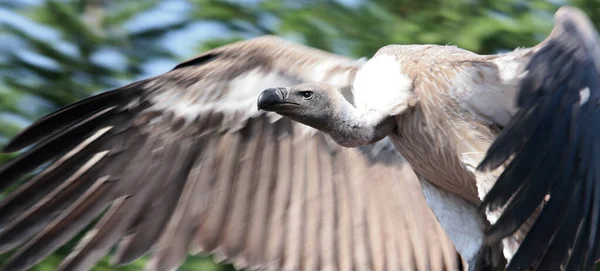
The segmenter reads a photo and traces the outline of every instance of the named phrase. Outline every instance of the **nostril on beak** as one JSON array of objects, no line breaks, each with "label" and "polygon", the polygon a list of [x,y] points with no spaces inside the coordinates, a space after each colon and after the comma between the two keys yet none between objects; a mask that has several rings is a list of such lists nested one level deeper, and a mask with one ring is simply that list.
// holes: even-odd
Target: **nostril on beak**
[{"label": "nostril on beak", "polygon": [[277,93],[281,98],[285,99],[287,95],[286,94],[284,90],[286,89],[283,88],[277,88],[276,93],[277,91]]}]

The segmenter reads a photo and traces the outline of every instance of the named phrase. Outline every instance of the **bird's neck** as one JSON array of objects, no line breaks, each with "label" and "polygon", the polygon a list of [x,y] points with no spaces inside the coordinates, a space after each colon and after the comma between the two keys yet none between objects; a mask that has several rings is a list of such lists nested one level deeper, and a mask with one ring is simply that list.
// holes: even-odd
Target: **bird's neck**
[{"label": "bird's neck", "polygon": [[339,144],[345,147],[353,147],[362,146],[374,143],[382,139],[393,131],[395,124],[395,118],[391,116],[387,116],[376,111],[365,111],[358,109],[348,102],[344,100],[341,104],[338,112],[332,121],[332,125],[328,132],[333,139]]}]

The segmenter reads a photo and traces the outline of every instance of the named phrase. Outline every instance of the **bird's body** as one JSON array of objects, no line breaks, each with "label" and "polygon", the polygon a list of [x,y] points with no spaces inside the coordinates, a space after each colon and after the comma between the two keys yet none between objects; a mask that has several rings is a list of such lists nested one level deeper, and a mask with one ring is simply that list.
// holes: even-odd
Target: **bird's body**
[{"label": "bird's body", "polygon": [[[20,248],[4,268],[11,270],[25,270],[73,237],[105,209],[109,208],[61,266],[61,270],[86,270],[117,244],[113,262],[124,265],[152,251],[150,270],[172,270],[181,264],[188,251],[212,253],[241,267],[275,270],[457,270],[456,248],[471,270],[503,270],[508,259],[510,268],[576,265],[599,259],[600,183],[595,172],[594,139],[593,127],[600,126],[593,107],[599,102],[598,70],[589,64],[600,64],[600,51],[593,28],[582,13],[567,8],[557,13],[557,26],[547,40],[534,47],[496,55],[479,55],[451,46],[425,45],[391,45],[383,47],[366,63],[283,41],[279,38],[265,37],[219,47],[177,66],[172,71],[80,101],[38,120],[9,143],[8,152],[35,145],[0,169],[0,188],[7,188],[13,181],[47,162],[54,162],[0,203],[0,252]],[[564,217],[566,222],[552,223],[553,216]],[[541,239],[543,232],[555,237]],[[490,207],[479,213],[478,206]]]},{"label": "bird's body", "polygon": [[[495,55],[480,55],[452,46],[428,45],[389,45],[380,49],[359,71],[353,84],[354,102],[358,110],[395,116],[396,130],[388,135],[396,148],[408,161],[421,180],[428,183],[423,188],[429,194],[444,193],[446,200],[453,200],[462,205],[469,205],[474,210],[494,183],[498,175],[493,173],[476,172],[475,169],[498,134],[500,129],[517,109],[512,102],[517,92],[516,76],[523,73],[524,67],[510,67],[514,78],[501,78],[499,70],[508,69],[505,65],[514,64],[509,61],[518,56],[517,63],[525,63],[531,49]],[[465,219],[471,220],[473,225],[449,236],[456,243],[469,238],[465,235],[471,235],[472,241],[456,248],[468,259],[476,256],[483,241],[483,233],[488,227],[485,216],[473,212],[470,217],[457,220],[457,216],[446,216],[442,213],[449,203],[436,205],[439,195],[427,199],[443,226],[452,227],[452,223],[465,223]],[[481,92],[498,92],[489,94],[501,98],[487,101],[485,113],[494,112],[489,115],[482,114],[473,108],[469,99]],[[512,248],[506,250],[507,255],[512,255],[519,244],[511,240]],[[495,216],[490,214],[490,221]]]},{"label": "bird's body", "polygon": [[[438,189],[467,202],[475,208],[494,184],[500,171],[478,173],[475,169],[485,156],[486,152],[500,131],[499,127],[506,125],[508,120],[516,111],[516,107],[513,103],[517,92],[517,76],[524,72],[524,65],[509,68],[505,66],[517,63],[526,63],[532,49],[519,50],[507,53],[494,55],[480,55],[452,46],[426,45],[389,45],[381,49],[375,54],[374,59],[380,56],[393,56],[397,64],[402,67],[403,74],[409,81],[410,89],[419,101],[415,106],[400,114],[396,114],[396,131],[388,136],[396,148],[408,161],[421,180],[425,180],[434,186],[423,189]],[[485,217],[479,218],[471,217],[472,220],[482,224],[475,230],[484,231],[488,228]],[[510,239],[510,249],[505,249],[506,256],[513,255],[519,242]],[[463,255],[477,253],[475,246],[471,243],[466,245]],[[481,93],[489,93],[490,98],[482,105],[472,99],[485,99]],[[456,242],[466,238],[464,231],[455,236],[449,235]],[[483,234],[476,234],[471,231],[475,243],[483,241]],[[512,78],[501,77],[502,69],[510,69]],[[441,221],[442,225],[455,222],[456,217],[452,217],[447,221]],[[497,214],[489,214],[488,220],[494,222]],[[485,106],[484,111],[478,110],[477,106]],[[430,197],[428,201],[437,201],[435,197]],[[434,213],[443,211],[434,209]],[[447,208],[446,204],[438,207]]]}]

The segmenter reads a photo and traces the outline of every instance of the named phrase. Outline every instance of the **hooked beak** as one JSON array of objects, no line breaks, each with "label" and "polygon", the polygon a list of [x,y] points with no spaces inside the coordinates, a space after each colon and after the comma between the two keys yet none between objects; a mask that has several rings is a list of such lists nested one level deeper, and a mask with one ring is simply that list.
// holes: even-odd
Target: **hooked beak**
[{"label": "hooked beak", "polygon": [[287,91],[285,88],[270,88],[265,90],[259,95],[257,103],[258,110],[274,111],[283,105],[288,104],[285,100],[284,92]]}]

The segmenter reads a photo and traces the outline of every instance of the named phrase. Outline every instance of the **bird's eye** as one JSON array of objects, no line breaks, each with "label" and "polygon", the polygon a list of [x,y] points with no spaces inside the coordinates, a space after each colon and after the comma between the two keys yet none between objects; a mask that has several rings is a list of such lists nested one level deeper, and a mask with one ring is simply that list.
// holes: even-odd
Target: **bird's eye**
[{"label": "bird's eye", "polygon": [[307,99],[312,99],[313,97],[313,92],[311,91],[303,91],[299,94],[301,94],[303,98],[309,100]]}]

